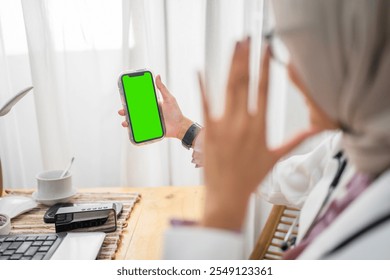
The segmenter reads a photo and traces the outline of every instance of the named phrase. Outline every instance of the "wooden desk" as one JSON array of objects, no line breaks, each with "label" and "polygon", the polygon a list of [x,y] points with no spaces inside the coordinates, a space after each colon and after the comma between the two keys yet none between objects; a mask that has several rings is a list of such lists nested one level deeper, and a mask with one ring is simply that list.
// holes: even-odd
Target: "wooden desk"
[{"label": "wooden desk", "polygon": [[124,229],[124,235],[118,248],[115,259],[130,259],[145,260],[160,259],[162,254],[163,240],[164,231],[169,227],[169,222],[171,218],[198,220],[201,216],[203,208],[204,198],[204,188],[200,186],[195,187],[166,187],[122,188],[92,188],[79,189],[80,192],[131,192],[141,194],[141,199],[134,207],[130,215],[127,228]]},{"label": "wooden desk", "polygon": [[[140,193],[142,197],[139,203],[136,204],[131,214],[128,227],[124,230],[124,237],[117,253],[116,259],[136,259],[141,260],[160,259],[162,252],[163,233],[168,227],[170,218],[198,220],[201,215],[203,207],[204,195],[203,187],[157,187],[155,188],[122,188],[116,190],[127,192],[136,192]],[[112,188],[108,189],[97,189],[97,191],[114,191]]]}]

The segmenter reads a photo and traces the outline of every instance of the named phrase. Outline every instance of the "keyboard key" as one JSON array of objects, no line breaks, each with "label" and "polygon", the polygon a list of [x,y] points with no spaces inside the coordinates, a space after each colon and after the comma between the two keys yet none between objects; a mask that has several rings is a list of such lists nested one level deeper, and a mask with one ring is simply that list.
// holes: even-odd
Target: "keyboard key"
[{"label": "keyboard key", "polygon": [[30,247],[24,255],[27,256],[32,256],[38,251],[39,247],[35,246],[31,246],[33,247]]},{"label": "keyboard key", "polygon": [[27,241],[23,243],[16,251],[16,253],[19,253],[24,254],[32,244],[34,242],[30,241]]},{"label": "keyboard key", "polygon": [[15,241],[17,237],[13,236],[8,236],[10,237],[7,237],[5,241]]},{"label": "keyboard key", "polygon": [[33,256],[32,260],[42,260],[44,258],[45,254],[46,253],[37,253],[37,254]]},{"label": "keyboard key", "polygon": [[37,237],[38,236],[28,236],[26,240],[29,241],[35,241]]},{"label": "keyboard key", "polygon": [[10,250],[14,249],[18,249],[20,245],[22,245],[23,242],[21,241],[16,241],[12,243],[8,248]]},{"label": "keyboard key", "polygon": [[26,238],[26,236],[20,236],[16,238],[16,241],[24,241]]},{"label": "keyboard key", "polygon": [[55,241],[57,239],[57,235],[49,235],[46,240]]},{"label": "keyboard key", "polygon": [[42,241],[46,240],[47,236],[45,235],[40,235],[42,236],[38,236],[36,240],[41,241]]},{"label": "keyboard key", "polygon": [[50,246],[42,246],[40,247],[39,247],[38,251],[41,252],[47,252],[50,248]]},{"label": "keyboard key", "polygon": [[33,246],[41,246],[43,243],[43,241],[34,241],[32,245]]},{"label": "keyboard key", "polygon": [[54,243],[54,241],[44,241],[42,245],[45,246],[52,246]]},{"label": "keyboard key", "polygon": [[30,260],[33,258],[30,256],[24,256],[19,260]]},{"label": "keyboard key", "polygon": [[3,242],[0,247],[0,254],[7,250],[8,248],[12,243],[13,242]]},{"label": "keyboard key", "polygon": [[10,258],[10,260],[18,260],[24,255],[20,254],[13,254]]},{"label": "keyboard key", "polygon": [[6,256],[10,256],[14,254],[15,250],[7,250],[5,251],[4,251],[3,255]]},{"label": "keyboard key", "polygon": [[4,255],[0,255],[0,260],[7,260],[11,257],[10,256]]}]

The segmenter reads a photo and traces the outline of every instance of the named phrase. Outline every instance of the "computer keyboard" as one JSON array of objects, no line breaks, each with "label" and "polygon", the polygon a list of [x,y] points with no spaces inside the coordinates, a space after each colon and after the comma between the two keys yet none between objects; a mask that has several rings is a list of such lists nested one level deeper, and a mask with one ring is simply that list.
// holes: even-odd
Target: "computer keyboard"
[{"label": "computer keyboard", "polygon": [[36,260],[49,259],[61,242],[64,236],[63,234],[52,233],[48,234],[37,234],[15,235],[0,235],[0,260]]}]

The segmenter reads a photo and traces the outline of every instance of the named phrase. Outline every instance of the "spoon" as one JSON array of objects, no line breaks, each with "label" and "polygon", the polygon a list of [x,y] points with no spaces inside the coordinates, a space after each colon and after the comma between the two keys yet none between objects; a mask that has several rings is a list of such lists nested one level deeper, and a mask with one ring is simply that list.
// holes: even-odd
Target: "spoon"
[{"label": "spoon", "polygon": [[68,173],[71,168],[72,165],[74,161],[74,157],[72,157],[71,161],[66,169],[67,170],[63,170],[65,171],[61,174],[60,178],[62,178]]},{"label": "spoon", "polygon": [[29,91],[33,89],[33,87],[31,86],[21,91],[13,97],[1,107],[0,112],[0,117],[6,115],[18,101],[26,95]]}]

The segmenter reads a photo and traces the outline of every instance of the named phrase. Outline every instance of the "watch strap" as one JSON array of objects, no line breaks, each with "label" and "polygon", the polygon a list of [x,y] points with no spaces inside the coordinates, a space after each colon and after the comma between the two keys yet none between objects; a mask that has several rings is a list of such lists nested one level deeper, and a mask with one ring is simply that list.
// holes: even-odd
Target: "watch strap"
[{"label": "watch strap", "polygon": [[185,134],[182,140],[182,144],[185,148],[190,149],[192,146],[195,139],[199,133],[202,127],[198,124],[197,123],[193,123],[188,129]]}]

